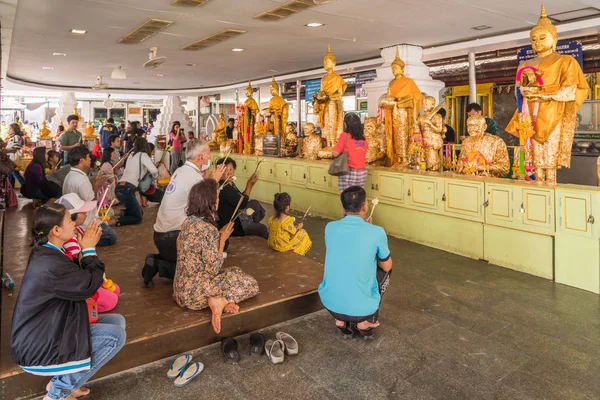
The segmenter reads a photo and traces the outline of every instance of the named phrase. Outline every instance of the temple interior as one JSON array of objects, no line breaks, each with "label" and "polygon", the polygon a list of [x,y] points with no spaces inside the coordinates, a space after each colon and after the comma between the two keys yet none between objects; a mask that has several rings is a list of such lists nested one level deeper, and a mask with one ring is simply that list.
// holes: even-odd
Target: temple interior
[{"label": "temple interior", "polygon": [[[31,370],[78,362],[70,352],[67,363],[49,362],[48,356],[81,339],[65,336],[47,349],[38,346],[40,338],[28,339],[37,361],[25,364],[16,322],[22,320],[32,272],[37,248],[55,246],[63,258],[69,251],[52,241],[55,230],[40,232],[36,224],[43,212],[69,194],[66,182],[77,169],[90,187],[92,210],[101,228],[92,253],[105,267],[101,291],[109,281],[119,285],[118,299],[109,312],[124,316],[126,340],[119,352],[83,383],[92,390],[85,399],[600,399],[600,226],[594,223],[600,209],[600,3],[596,0],[495,1],[293,0],[0,0],[0,278],[0,399],[75,399],[83,385],[60,391],[61,381]],[[370,276],[394,262],[384,287],[376,276],[369,278],[379,305],[372,321],[330,308],[324,289],[339,255],[348,265],[339,280],[361,286],[367,278],[351,275],[363,248],[375,240],[371,225],[348,234],[345,244],[333,237],[333,227],[357,217],[384,230],[389,256],[371,254]],[[190,276],[184,251],[207,255],[203,234],[180,234],[197,219],[215,231],[220,273],[237,273],[237,286],[248,276],[260,290],[240,301],[207,293],[202,310],[183,305],[178,281]],[[178,190],[190,191],[216,178],[218,203],[208,206],[214,221],[194,210],[192,194],[171,202]],[[261,358],[248,355],[257,332],[274,341],[284,331],[300,345],[296,356],[288,345],[284,363],[276,364],[274,348],[261,344]],[[164,375],[182,353],[204,365],[192,376],[183,371],[174,382]],[[164,254],[157,237],[175,232],[173,274],[162,273]],[[82,254],[69,260],[87,272],[84,233],[72,237]],[[224,347],[233,337],[239,345],[240,360],[230,364]],[[344,194],[355,189],[361,194],[360,211],[348,209]],[[92,157],[84,170],[71,158],[79,149]],[[217,330],[212,298],[226,299]],[[206,283],[204,274],[187,291],[199,297]],[[89,310],[90,348],[94,349],[94,307]],[[228,192],[236,196],[227,219],[223,218]],[[202,177],[183,178],[185,166],[195,168]],[[284,249],[277,228],[292,238]],[[282,193],[287,195],[289,208],[278,209]],[[115,235],[111,244],[102,244],[107,229]],[[282,228],[291,216],[293,235]],[[59,299],[73,308],[84,303]],[[99,361],[90,349],[91,368]],[[351,296],[340,303],[359,303]],[[251,230],[261,226],[266,236]]]}]

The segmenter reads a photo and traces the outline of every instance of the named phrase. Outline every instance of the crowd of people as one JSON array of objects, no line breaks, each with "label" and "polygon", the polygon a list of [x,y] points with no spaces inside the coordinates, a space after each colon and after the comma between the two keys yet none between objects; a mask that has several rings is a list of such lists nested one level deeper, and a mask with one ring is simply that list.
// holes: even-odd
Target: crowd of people
[{"label": "crowd of people", "polygon": [[[104,314],[117,306],[120,287],[106,277],[104,264],[96,253],[96,247],[115,245],[118,237],[114,227],[141,223],[144,214],[138,198],[148,193],[142,181],[154,182],[159,171],[152,160],[153,147],[142,136],[136,137],[129,149],[119,158],[120,138],[109,129],[102,140],[101,169],[96,172],[88,149],[75,141],[77,131],[71,129],[65,144],[67,165],[56,170],[56,153],[45,158],[46,148],[40,147],[34,151],[35,160],[26,173],[27,192],[47,203],[35,210],[32,232],[34,243],[15,308],[11,333],[11,352],[16,363],[26,372],[38,375],[52,376],[45,399],[71,399],[90,393],[83,384],[122,348],[126,338],[124,317],[117,314]],[[253,173],[242,192],[235,184],[236,162],[231,158],[221,158],[211,169],[211,153],[207,141],[187,137],[184,162],[174,170],[166,190],[162,194],[154,228],[154,242],[159,253],[147,255],[142,270],[144,286],[151,289],[155,275],[173,280],[173,299],[179,306],[192,310],[210,309],[215,333],[221,333],[222,313],[239,313],[239,303],[259,294],[259,282],[239,267],[224,267],[230,237],[254,235],[265,239],[265,245],[280,253],[290,251],[303,256],[310,250],[312,242],[302,220],[298,222],[290,214],[292,199],[288,193],[277,193],[272,203],[276,213],[263,225],[266,211],[258,201],[251,199],[252,190],[260,177]],[[341,201],[345,215],[342,220],[329,223],[325,230],[326,257],[323,281],[318,289],[322,302],[335,319],[335,324],[344,338],[356,335],[368,339],[373,338],[373,329],[379,326],[378,312],[382,296],[388,286],[392,263],[385,231],[366,218],[369,207],[362,177],[366,147],[360,120],[348,120],[340,151],[348,151],[351,168],[359,171],[350,183],[340,183]],[[109,225],[99,217],[108,197],[119,203]],[[183,139],[174,123],[175,141]],[[43,194],[60,191],[60,198]]]}]

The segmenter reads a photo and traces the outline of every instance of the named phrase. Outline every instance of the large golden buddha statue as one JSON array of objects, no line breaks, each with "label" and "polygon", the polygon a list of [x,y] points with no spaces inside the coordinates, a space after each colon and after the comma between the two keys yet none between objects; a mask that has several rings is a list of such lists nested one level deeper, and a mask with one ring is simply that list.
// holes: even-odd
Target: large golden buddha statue
[{"label": "large golden buddha statue", "polygon": [[328,46],[328,50],[324,58],[324,68],[328,73],[321,81],[321,90],[314,94],[314,113],[318,115],[318,122],[321,128],[322,134],[321,136],[326,140],[328,149],[335,145],[344,128],[343,124],[344,116],[342,98],[347,88],[347,84],[342,77],[335,72],[336,58],[331,52],[330,46]]},{"label": "large golden buddha statue", "polygon": [[304,134],[305,136],[302,143],[302,157],[309,160],[317,160],[319,151],[321,151],[322,147],[322,138],[315,134],[315,125],[312,123],[306,123],[304,127]]},{"label": "large golden buddha statue", "polygon": [[[538,85],[521,85],[520,92],[523,96],[531,115],[535,132],[532,137],[533,157],[536,179],[555,185],[557,168],[570,167],[571,149],[577,120],[576,113],[588,95],[590,90],[579,64],[572,56],[555,54],[558,37],[556,28],[547,16],[542,4],[541,17],[537,24],[530,32],[530,38],[536,57],[521,64],[518,71],[522,73],[529,69],[534,72]],[[519,115],[517,111],[505,130],[518,137]]]},{"label": "large golden buddha statue", "polygon": [[270,133],[280,137],[280,144],[282,145],[284,141],[285,129],[287,125],[289,110],[289,105],[279,94],[280,87],[273,77],[270,87],[270,92],[272,97],[269,103],[270,123],[269,129]]},{"label": "large golden buddha statue", "polygon": [[443,137],[445,126],[442,118],[435,109],[436,99],[430,95],[423,98],[423,108],[424,114],[417,118],[417,123],[422,137],[425,156],[426,169],[430,171],[438,171],[440,168],[440,156],[439,151],[443,146]]},{"label": "large golden buddha statue", "polygon": [[252,154],[254,151],[254,143],[255,131],[256,117],[259,111],[259,107],[257,103],[253,98],[253,89],[249,80],[246,90],[247,99],[244,104],[243,117],[239,125],[239,131],[242,142],[243,154]]},{"label": "large golden buddha statue", "polygon": [[370,117],[365,119],[364,124],[364,137],[368,143],[368,147],[366,157],[366,163],[373,163],[386,157],[386,135],[381,133],[381,126],[376,117]]},{"label": "large golden buddha statue", "polygon": [[419,89],[414,81],[404,75],[404,71],[405,63],[399,58],[398,49],[396,49],[396,57],[391,66],[395,79],[390,82],[387,95],[381,98],[379,104],[384,110],[384,122],[387,139],[387,157],[388,166],[396,166],[404,168],[408,166],[408,146],[413,128],[416,122],[416,118],[419,113],[422,95]]},{"label": "large golden buddha statue", "polygon": [[467,128],[469,136],[462,141],[460,154],[458,158],[458,172],[463,174],[482,175],[487,175],[495,177],[504,177],[509,173],[510,163],[507,148],[505,143],[501,138],[485,132],[487,126],[485,118],[480,115],[475,115],[468,118],[467,123]]}]

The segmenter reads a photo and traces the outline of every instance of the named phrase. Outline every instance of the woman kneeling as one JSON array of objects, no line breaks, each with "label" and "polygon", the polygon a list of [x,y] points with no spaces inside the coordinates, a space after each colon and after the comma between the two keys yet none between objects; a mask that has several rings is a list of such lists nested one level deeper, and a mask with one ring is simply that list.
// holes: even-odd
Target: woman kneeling
[{"label": "woman kneeling", "polygon": [[259,292],[257,281],[237,267],[223,268],[223,253],[226,242],[233,230],[233,223],[228,223],[220,231],[217,229],[218,185],[216,181],[209,179],[200,182],[193,186],[189,195],[187,213],[187,218],[183,224],[177,242],[177,263],[176,272],[173,284],[173,297],[179,306],[195,310],[200,310],[210,306],[212,313],[212,323],[214,330],[217,334],[221,332],[221,313],[236,313],[240,310],[237,303],[253,297]]}]

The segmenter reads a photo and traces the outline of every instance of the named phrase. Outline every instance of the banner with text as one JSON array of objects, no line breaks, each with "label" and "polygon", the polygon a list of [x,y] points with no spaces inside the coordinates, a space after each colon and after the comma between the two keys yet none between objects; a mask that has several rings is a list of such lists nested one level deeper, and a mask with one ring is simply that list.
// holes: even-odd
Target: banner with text
[{"label": "banner with text", "polygon": [[[583,70],[583,54],[581,42],[577,41],[558,41],[556,48],[556,53],[564,55],[570,55],[574,57],[579,63]],[[518,50],[517,55],[517,65],[520,65],[521,63],[529,60],[535,58],[535,53],[530,45],[522,48]]]},{"label": "banner with text", "polygon": [[307,103],[312,103],[313,101],[313,97],[314,93],[320,91],[321,85],[321,79],[316,79],[318,80],[309,80],[305,82],[305,99]]}]

